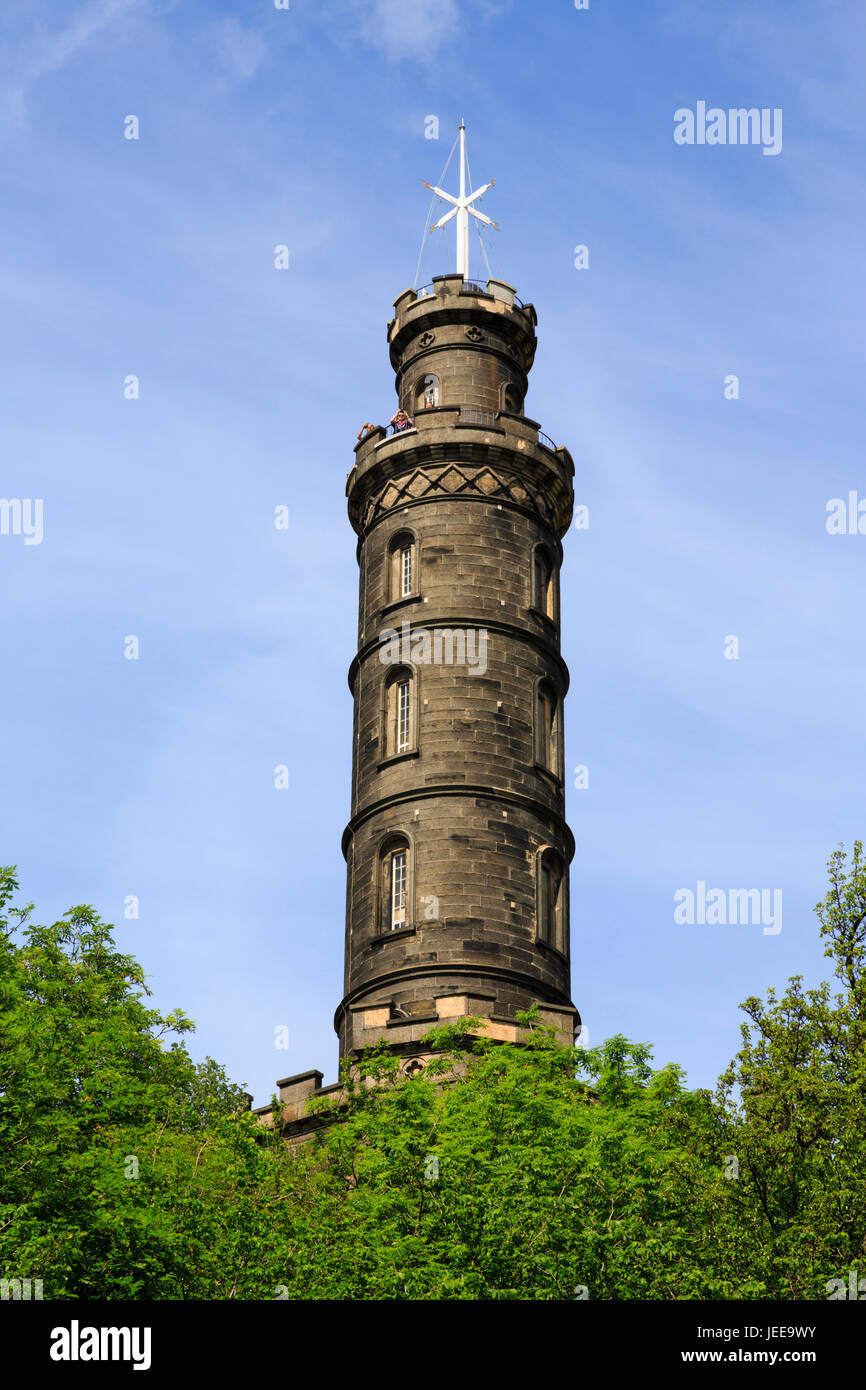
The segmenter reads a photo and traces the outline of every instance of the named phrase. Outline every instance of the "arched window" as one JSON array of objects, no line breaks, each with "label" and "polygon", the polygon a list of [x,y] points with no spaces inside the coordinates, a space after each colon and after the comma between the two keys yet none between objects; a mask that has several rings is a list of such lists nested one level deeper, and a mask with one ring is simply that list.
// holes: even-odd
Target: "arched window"
[{"label": "arched window", "polygon": [[389,542],[387,597],[386,602],[395,602],[403,598],[416,596],[417,590],[417,546],[412,532],[404,531],[396,534]]},{"label": "arched window", "polygon": [[408,840],[402,835],[390,839],[381,847],[379,858],[379,931],[385,933],[402,929],[411,926],[409,907],[410,903],[410,848]]},{"label": "arched window", "polygon": [[398,667],[387,676],[385,686],[385,707],[384,712],[385,724],[384,755],[387,759],[414,750],[416,744],[415,717],[415,684],[412,671],[406,667]]},{"label": "arched window", "polygon": [[532,559],[532,587],[531,606],[552,621],[556,622],[556,570],[550,553],[543,545],[535,546]]},{"label": "arched window", "polygon": [[418,382],[415,393],[415,413],[426,408],[436,407],[440,406],[440,384],[438,376],[428,372]]},{"label": "arched window", "polygon": [[508,413],[521,414],[523,404],[522,399],[518,390],[515,386],[510,384],[503,384],[500,389],[500,409]]},{"label": "arched window", "polygon": [[540,680],[536,686],[535,715],[535,762],[556,776],[560,776],[560,712],[558,695],[552,684],[546,680]]},{"label": "arched window", "polygon": [[563,925],[565,895],[563,865],[560,855],[553,848],[544,848],[539,855],[537,923],[537,935],[540,940],[563,951],[564,934]]}]

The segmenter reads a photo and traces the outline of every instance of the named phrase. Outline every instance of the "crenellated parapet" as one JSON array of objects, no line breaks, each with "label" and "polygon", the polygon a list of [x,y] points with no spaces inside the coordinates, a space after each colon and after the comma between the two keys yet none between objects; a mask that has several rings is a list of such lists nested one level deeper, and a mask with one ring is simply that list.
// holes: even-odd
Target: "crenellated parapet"
[{"label": "crenellated parapet", "polygon": [[458,274],[436,276],[428,294],[406,289],[395,301],[395,316],[388,326],[389,351],[401,406],[410,413],[423,401],[423,378],[429,374],[438,375],[442,365],[453,387],[464,391],[480,407],[522,410],[536,349],[536,315],[533,305],[521,305],[512,286],[492,278],[483,286],[466,281]]}]

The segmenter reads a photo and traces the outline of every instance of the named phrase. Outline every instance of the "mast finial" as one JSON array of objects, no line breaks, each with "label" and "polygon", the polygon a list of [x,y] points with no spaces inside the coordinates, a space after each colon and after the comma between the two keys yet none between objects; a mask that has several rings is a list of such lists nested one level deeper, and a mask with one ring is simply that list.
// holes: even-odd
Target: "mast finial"
[{"label": "mast finial", "polygon": [[453,206],[431,229],[431,233],[457,216],[457,271],[467,280],[469,272],[469,215],[474,216],[479,221],[494,228],[498,225],[472,205],[479,198],[496,182],[490,181],[475,191],[467,192],[468,176],[468,163],[466,155],[465,123],[462,117],[459,126],[460,157],[459,174],[459,194],[456,198],[438,187],[432,187],[432,192]]}]

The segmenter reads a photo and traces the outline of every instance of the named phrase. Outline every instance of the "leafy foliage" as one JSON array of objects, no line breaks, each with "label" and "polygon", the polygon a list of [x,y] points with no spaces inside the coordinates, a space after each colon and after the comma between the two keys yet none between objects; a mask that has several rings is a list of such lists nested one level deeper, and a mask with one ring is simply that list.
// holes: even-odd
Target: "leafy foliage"
[{"label": "leafy foliage", "polygon": [[518,1047],[473,1037],[473,1019],[432,1031],[429,1041],[437,1056],[423,1072],[406,1078],[387,1047],[374,1048],[344,1080],[339,1103],[326,1096],[313,1103],[322,1122],[313,1139],[292,1148],[243,1110],[245,1098],[213,1060],[195,1066],[182,1041],[193,1025],[180,1010],[164,1018],[149,1007],[141,966],[115,949],[110,929],[87,907],[75,908],[51,927],[29,926],[30,908],[13,908],[14,871],[0,870],[0,1277],[41,1277],[51,1298],[595,1299],[825,1298],[828,1281],[866,1261],[866,982],[866,864],[858,841],[849,864],[841,848],[830,858],[830,889],[815,911],[841,990],[807,989],[794,977],[784,994],[746,1000],[741,1049],[713,1092],[687,1090],[679,1067],[653,1068],[650,1048],[618,1036],[592,1050],[560,1048],[535,1011],[521,1016],[527,1042]]}]

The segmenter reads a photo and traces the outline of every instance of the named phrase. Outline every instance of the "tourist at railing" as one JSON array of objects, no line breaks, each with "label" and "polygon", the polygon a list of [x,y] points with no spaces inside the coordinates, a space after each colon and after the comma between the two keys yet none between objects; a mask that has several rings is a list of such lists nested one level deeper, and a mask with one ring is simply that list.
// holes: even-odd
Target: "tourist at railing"
[{"label": "tourist at railing", "polygon": [[[490,425],[495,424],[499,416],[497,411],[483,407],[471,406],[459,406],[461,423]],[[414,418],[400,408],[391,419],[386,433],[393,434],[415,428]],[[382,428],[368,421],[361,426],[357,436],[359,442],[371,433]],[[539,430],[538,437],[540,443],[555,452],[557,448],[553,440]],[[424,410],[434,408],[434,401],[425,398],[423,405]]]}]

